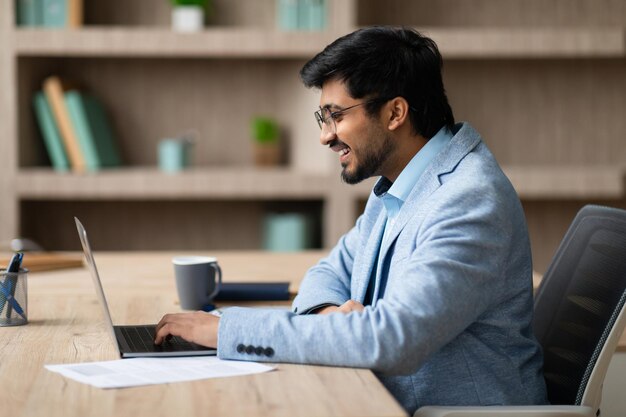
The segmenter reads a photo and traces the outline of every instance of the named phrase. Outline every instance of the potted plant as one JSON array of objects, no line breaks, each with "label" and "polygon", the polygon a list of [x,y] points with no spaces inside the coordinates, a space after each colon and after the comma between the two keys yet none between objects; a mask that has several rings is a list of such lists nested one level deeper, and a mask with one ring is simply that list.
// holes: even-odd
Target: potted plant
[{"label": "potted plant", "polygon": [[281,161],[280,132],[279,126],[274,119],[266,117],[254,117],[251,124],[252,137],[254,141],[254,147],[255,163],[260,166],[269,166],[278,165]]},{"label": "potted plant", "polygon": [[200,31],[204,28],[205,17],[209,10],[210,4],[210,0],[170,0],[172,4],[172,27],[174,31],[189,32]]}]

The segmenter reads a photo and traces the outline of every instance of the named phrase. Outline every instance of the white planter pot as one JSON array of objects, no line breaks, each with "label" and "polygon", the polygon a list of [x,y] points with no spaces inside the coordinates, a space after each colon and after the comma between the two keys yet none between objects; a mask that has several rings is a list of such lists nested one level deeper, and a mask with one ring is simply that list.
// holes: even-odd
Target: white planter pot
[{"label": "white planter pot", "polygon": [[192,32],[201,31],[204,26],[204,9],[199,6],[177,6],[172,9],[172,29],[176,31],[185,32]]}]

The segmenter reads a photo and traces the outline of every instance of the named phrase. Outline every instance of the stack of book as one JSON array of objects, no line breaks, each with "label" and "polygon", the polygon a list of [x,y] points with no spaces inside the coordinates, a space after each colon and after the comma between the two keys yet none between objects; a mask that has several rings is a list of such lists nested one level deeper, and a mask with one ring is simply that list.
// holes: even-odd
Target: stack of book
[{"label": "stack of book", "polygon": [[83,0],[16,0],[16,21],[18,26],[28,26],[52,28],[64,28],[68,27],[73,28],[81,27],[83,23]]},{"label": "stack of book", "polygon": [[66,171],[71,170],[76,172],[97,171],[103,168],[120,166],[121,162],[115,138],[103,106],[98,99],[89,94],[84,92],[57,76],[50,76],[44,80],[43,91],[39,91],[34,94],[33,103],[36,118],[45,146],[54,169],[58,171]]},{"label": "stack of book", "polygon": [[325,29],[327,24],[327,0],[277,0],[277,25],[279,29],[288,31],[293,30],[307,30],[312,31]]}]

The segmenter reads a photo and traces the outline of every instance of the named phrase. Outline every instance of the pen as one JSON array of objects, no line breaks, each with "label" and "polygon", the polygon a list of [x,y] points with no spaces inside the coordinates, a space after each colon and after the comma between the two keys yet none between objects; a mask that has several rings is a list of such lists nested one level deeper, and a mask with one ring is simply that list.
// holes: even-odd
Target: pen
[{"label": "pen", "polygon": [[[21,262],[20,255],[16,252],[11,259],[6,269],[6,273],[13,272],[16,267],[19,272],[19,265]],[[0,313],[3,310],[7,300],[3,291],[0,295]],[[10,293],[11,283],[9,280],[9,274],[7,276],[2,284],[4,290],[4,286],[8,286]]]},{"label": "pen", "polygon": [[[10,318],[13,310],[15,307],[16,312],[26,319],[21,308],[14,297],[18,281],[17,274],[19,271],[23,258],[23,253],[19,252],[16,252],[11,259],[6,271],[8,274],[7,279],[5,279],[4,285],[2,291],[6,299],[9,303],[7,307],[6,318]],[[8,282],[8,294],[4,292],[7,290],[7,280]]]},{"label": "pen", "polygon": [[27,320],[23,310],[19,304],[15,299],[11,293],[6,287],[5,284],[7,280],[5,280],[5,283],[0,284],[0,291],[5,301],[8,301],[7,313],[6,318],[10,318],[13,309],[25,320]]},{"label": "pen", "polygon": [[23,258],[23,253],[21,252],[16,252],[12,257],[6,270],[6,272],[19,272],[19,269],[21,265]]}]

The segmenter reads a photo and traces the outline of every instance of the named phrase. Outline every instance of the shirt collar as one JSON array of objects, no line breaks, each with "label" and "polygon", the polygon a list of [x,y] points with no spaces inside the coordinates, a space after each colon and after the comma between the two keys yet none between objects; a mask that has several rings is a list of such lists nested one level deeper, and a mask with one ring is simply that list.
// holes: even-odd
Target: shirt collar
[{"label": "shirt collar", "polygon": [[422,174],[435,157],[454,135],[445,125],[419,150],[399,175],[395,182],[392,183],[389,179],[382,177],[379,179],[374,188],[374,192],[376,196],[383,198],[383,203],[391,197],[396,200],[399,207],[405,202],[417,181]]}]

